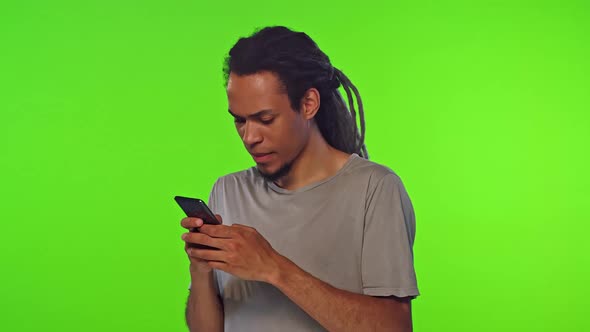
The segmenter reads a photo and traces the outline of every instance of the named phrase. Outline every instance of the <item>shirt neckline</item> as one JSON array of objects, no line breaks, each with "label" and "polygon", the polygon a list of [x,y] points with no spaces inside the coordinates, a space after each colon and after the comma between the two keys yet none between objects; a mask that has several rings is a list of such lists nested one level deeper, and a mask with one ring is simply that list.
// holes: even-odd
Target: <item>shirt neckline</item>
[{"label": "shirt neckline", "polygon": [[336,173],[331,176],[324,179],[307,185],[303,187],[299,188],[295,190],[290,190],[277,186],[273,181],[265,180],[268,186],[274,191],[281,194],[294,194],[311,190],[312,189],[330,181],[337,177],[341,174],[347,169],[348,169],[355,159],[359,158],[359,155],[353,152],[349,157],[345,163]]}]

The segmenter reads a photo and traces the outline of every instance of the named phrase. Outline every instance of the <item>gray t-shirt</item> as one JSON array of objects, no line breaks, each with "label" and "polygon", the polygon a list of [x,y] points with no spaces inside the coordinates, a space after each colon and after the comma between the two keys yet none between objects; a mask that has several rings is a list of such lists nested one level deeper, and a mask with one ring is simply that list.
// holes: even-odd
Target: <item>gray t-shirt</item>
[{"label": "gray t-shirt", "polygon": [[[400,179],[393,171],[386,167],[352,154],[344,166],[334,176],[293,191],[281,188],[261,176],[255,167],[219,178],[212,189],[209,204],[213,211],[221,215],[225,225],[237,223],[253,227],[268,241],[277,252],[288,258],[304,270],[330,285],[347,291],[374,296],[419,296],[413,262],[413,245],[415,230],[415,217],[410,199]],[[261,282],[243,280],[222,271],[215,270],[218,291],[223,301],[225,320],[225,331],[285,331],[325,331],[321,326],[274,286]]]}]

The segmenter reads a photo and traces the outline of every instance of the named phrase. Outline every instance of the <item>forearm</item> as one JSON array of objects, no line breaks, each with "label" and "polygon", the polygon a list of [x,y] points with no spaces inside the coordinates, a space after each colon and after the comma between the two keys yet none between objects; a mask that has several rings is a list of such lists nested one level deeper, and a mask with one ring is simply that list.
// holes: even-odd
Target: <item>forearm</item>
[{"label": "forearm", "polygon": [[215,289],[213,275],[212,271],[205,276],[201,275],[191,275],[191,290],[188,298],[186,310],[186,321],[190,332],[200,332],[204,331],[223,332],[223,309],[221,301]]},{"label": "forearm", "polygon": [[405,332],[412,331],[411,313],[408,305],[406,306],[394,300],[369,296],[345,291],[334,287],[314,277],[286,259],[280,270],[270,282],[326,329],[330,331],[378,331]]}]

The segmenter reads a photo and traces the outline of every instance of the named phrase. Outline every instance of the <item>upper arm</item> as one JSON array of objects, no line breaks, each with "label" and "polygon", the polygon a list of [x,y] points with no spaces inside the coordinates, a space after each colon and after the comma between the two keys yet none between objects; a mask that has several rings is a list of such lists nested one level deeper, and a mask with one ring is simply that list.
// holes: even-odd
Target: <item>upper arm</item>
[{"label": "upper arm", "polygon": [[413,208],[408,195],[400,179],[394,174],[387,174],[381,178],[372,189],[367,202],[363,240],[361,263],[363,290],[364,294],[374,296],[396,296],[397,298],[414,297],[419,295],[413,261],[413,246],[415,230],[415,220]]},{"label": "upper arm", "polygon": [[395,318],[397,323],[401,330],[408,331],[412,331],[412,325],[411,300],[415,297],[411,296],[403,297],[392,296],[389,296],[377,297],[386,301],[387,301],[391,311],[391,316]]},{"label": "upper arm", "polygon": [[406,311],[411,312],[411,300],[415,297],[411,296],[403,297],[399,297],[392,295],[390,296],[381,296],[377,297],[380,298],[388,300],[393,302],[401,308],[403,308],[405,312]]}]

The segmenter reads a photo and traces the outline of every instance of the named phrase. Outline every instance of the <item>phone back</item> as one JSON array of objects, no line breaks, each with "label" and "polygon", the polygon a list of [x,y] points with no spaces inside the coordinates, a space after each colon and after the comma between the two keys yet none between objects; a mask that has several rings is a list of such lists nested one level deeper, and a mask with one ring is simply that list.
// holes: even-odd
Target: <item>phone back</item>
[{"label": "phone back", "polygon": [[217,225],[219,222],[215,216],[207,206],[201,199],[179,196],[175,196],[176,201],[188,217],[193,217],[202,219],[204,223]]}]

